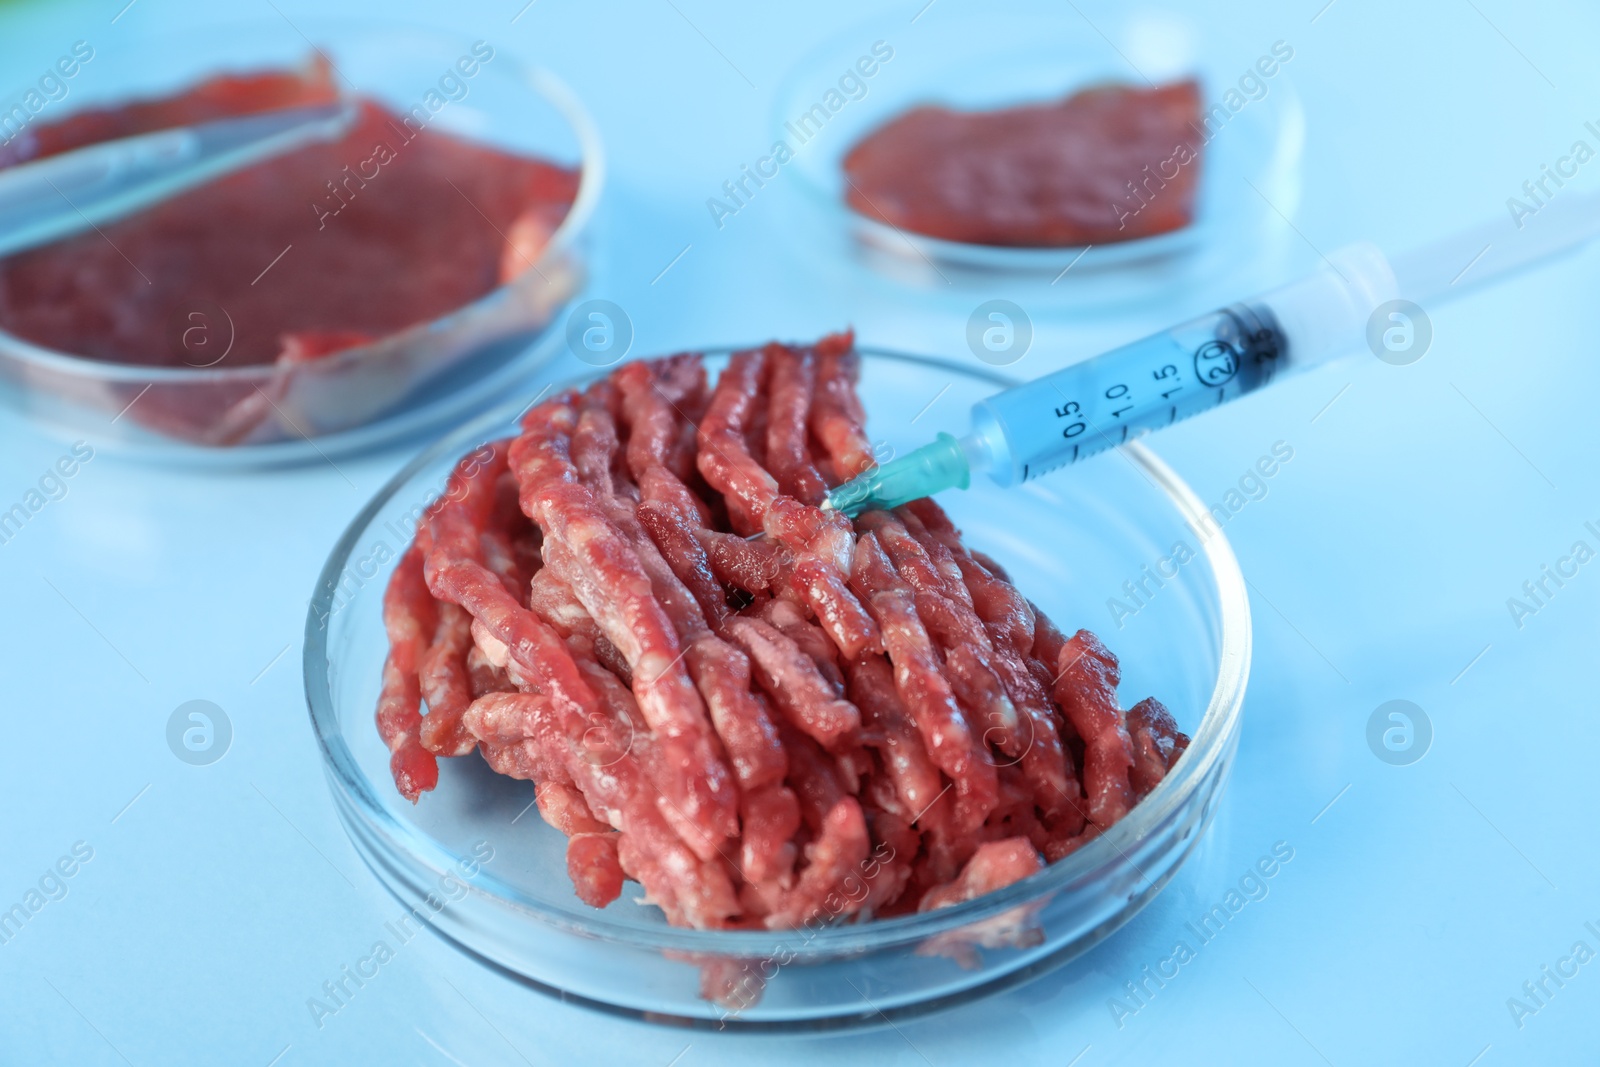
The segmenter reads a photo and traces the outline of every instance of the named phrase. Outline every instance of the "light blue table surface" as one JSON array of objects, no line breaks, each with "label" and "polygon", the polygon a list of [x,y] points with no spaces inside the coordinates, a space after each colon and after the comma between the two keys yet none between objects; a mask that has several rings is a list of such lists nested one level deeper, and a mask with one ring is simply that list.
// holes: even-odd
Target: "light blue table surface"
[{"label": "light blue table surface", "polygon": [[[272,472],[210,474],[139,465],[104,447],[1,549],[0,909],[20,901],[73,848],[93,855],[0,951],[0,1063],[432,1064],[1015,1063],[1503,1064],[1600,1062],[1600,960],[1531,1001],[1522,988],[1584,943],[1600,951],[1596,685],[1600,563],[1587,563],[1519,627],[1506,603],[1581,540],[1600,550],[1600,476],[1594,427],[1600,250],[1587,251],[1432,312],[1435,341],[1419,364],[1394,368],[1364,354],[1167,432],[1153,443],[1206,501],[1217,501],[1276,440],[1291,442],[1295,457],[1226,528],[1252,586],[1256,652],[1236,769],[1211,833],[1167,890],[1089,956],[1024,988],[898,1028],[809,1040],[736,1037],[651,1028],[560,1005],[490,972],[430,934],[414,940],[337,1015],[316,1026],[305,1001],[363,950],[397,905],[358,859],[336,819],[304,710],[300,634],[314,577],[343,525],[417,446]],[[720,342],[812,336],[850,322],[873,343],[967,359],[965,320],[976,303],[1007,289],[909,289],[849,264],[819,262],[784,220],[795,191],[775,186],[719,232],[704,201],[767,145],[772,91],[797,58],[862,13],[841,0],[777,6],[709,0],[537,0],[395,1],[350,13],[459,27],[560,73],[594,113],[610,158],[593,292],[629,309],[641,354]],[[1496,0],[1247,0],[1179,8],[1241,70],[1276,39],[1290,41],[1306,125],[1301,194],[1273,254],[1237,263],[1163,299],[1116,311],[1037,308],[1034,348],[1014,370],[1033,374],[1314,266],[1321,251],[1364,236],[1399,249],[1467,223],[1506,217],[1506,201],[1600,119],[1600,11],[1585,3]],[[189,7],[165,0],[103,1],[0,4],[0,71],[8,94],[78,37],[112,51],[127,28],[275,13],[267,0]],[[1119,1024],[1110,1002],[1278,841],[1294,858],[1179,977]],[[192,698],[223,706],[235,730],[227,757],[203,768],[175,760],[164,738],[169,714]],[[19,499],[70,446],[27,421],[0,423],[0,506]],[[1369,715],[1392,698],[1423,707],[1435,734],[1425,758],[1405,767],[1380,762],[1366,742]],[[877,9],[905,20],[901,48],[975,0],[906,1]],[[1062,2],[1059,15],[1086,35],[1129,5]],[[274,0],[290,20],[342,5]]]}]

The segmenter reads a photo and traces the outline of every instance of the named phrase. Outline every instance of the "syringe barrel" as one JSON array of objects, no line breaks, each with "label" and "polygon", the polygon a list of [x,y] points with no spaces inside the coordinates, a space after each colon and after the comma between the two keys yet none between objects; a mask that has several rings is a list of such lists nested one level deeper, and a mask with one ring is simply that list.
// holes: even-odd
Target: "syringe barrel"
[{"label": "syringe barrel", "polygon": [[1309,368],[1359,344],[1374,308],[1394,296],[1394,278],[1385,258],[1373,245],[1356,245],[1336,253],[1318,271],[1284,287],[1209,314],[992,396],[974,405],[969,450],[979,456],[992,478],[1002,486],[1023,482],[1253,391],[1284,375]]}]

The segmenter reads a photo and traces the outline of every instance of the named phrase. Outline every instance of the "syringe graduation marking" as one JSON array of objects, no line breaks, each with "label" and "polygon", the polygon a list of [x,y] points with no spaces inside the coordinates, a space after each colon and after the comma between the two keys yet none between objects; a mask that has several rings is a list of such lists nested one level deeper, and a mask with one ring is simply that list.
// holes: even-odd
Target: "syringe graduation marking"
[{"label": "syringe graduation marking", "polygon": [[[1033,383],[998,395],[982,403],[996,423],[987,432],[1001,434],[1014,466],[1013,480],[1029,480],[1226,401],[1232,395],[1244,395],[1268,383],[1285,346],[1281,334],[1266,308],[1236,305],[1047,376]],[[1043,399],[1037,386],[1048,385],[1049,415],[1042,418],[1030,414]],[[1200,389],[1189,390],[1191,373]],[[1122,427],[1120,435],[1110,433],[1112,424]]]}]

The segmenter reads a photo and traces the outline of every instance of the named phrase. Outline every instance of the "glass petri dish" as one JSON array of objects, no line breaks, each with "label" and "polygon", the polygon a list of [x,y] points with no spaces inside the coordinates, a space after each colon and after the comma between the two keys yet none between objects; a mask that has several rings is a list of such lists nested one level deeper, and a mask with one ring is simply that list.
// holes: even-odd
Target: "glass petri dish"
[{"label": "glass petri dish", "polygon": [[[395,896],[468,953],[546,994],[625,1016],[704,1028],[790,1031],[871,1026],[933,1011],[1021,983],[1063,965],[1110,935],[1161,890],[1199,841],[1215,810],[1235,756],[1250,658],[1251,630],[1245,584],[1230,547],[1194,494],[1151,452],[1137,442],[1058,477],[1008,491],[984,485],[941,499],[972,545],[999,559],[1029,596],[1064,629],[1093,628],[1122,661],[1124,704],[1151,694],[1165,702],[1193,742],[1165,780],[1109,833],[1029,878],[966,904],[912,916],[793,932],[698,931],[669,927],[657,909],[638,906],[638,886],[601,911],[579,902],[566,875],[564,837],[532,811],[534,784],[494,775],[477,756],[441,761],[440,785],[413,807],[395,791],[373,716],[387,644],[380,607],[389,571],[458,458],[476,445],[511,434],[523,408],[492,412],[439,442],[408,465],[360,512],[336,544],[317,582],[307,621],[303,667],[310,713],[338,816],[364,860]],[[989,369],[863,348],[862,394],[877,451],[913,447],[976,400],[1012,382]],[[701,968],[762,976],[760,1000],[734,1012],[701,996]],[[1157,569],[1164,576],[1118,626],[1106,602]]]},{"label": "glass petri dish", "polygon": [[[49,433],[87,437],[137,458],[188,465],[237,466],[298,462],[366,448],[460,419],[488,405],[547,351],[533,344],[585,283],[588,223],[600,194],[604,168],[599,138],[581,104],[551,72],[521,65],[502,48],[467,83],[466,95],[451,100],[429,119],[429,127],[506,151],[535,156],[581,170],[577,198],[541,253],[522,273],[465,306],[366,344],[302,363],[160,367],[113,363],[49,349],[0,329],[0,407],[32,418]],[[200,29],[136,31],[98,50],[71,85],[71,94],[39,120],[52,122],[79,110],[170,94],[216,74],[302,67],[317,50],[334,66],[336,83],[403,113],[419,103],[475,41],[471,36],[403,27],[379,29],[355,23],[277,18]],[[231,337],[231,321],[207,306],[204,327]]]},{"label": "glass petri dish", "polygon": [[[811,52],[790,71],[777,91],[769,131],[794,154],[779,173],[793,172],[805,192],[804,230],[833,238],[835,248],[902,281],[933,285],[1041,278],[1061,300],[1091,299],[1132,284],[1171,286],[1259,253],[1261,234],[1275,227],[1279,211],[1292,216],[1299,189],[1298,166],[1304,138],[1304,115],[1291,82],[1292,64],[1278,64],[1270,79],[1256,74],[1250,96],[1238,91],[1239,81],[1258,57],[1207,39],[1200,22],[1146,7],[1126,15],[1097,12],[1092,23],[1073,9],[1036,0],[1000,0],[977,11],[928,9],[911,22],[897,15],[861,23]],[[937,239],[891,226],[852,210],[845,197],[844,158],[861,139],[908,108],[931,103],[971,112],[1055,100],[1084,88],[1107,84],[1162,84],[1192,77],[1200,82],[1203,108],[1223,107],[1208,126],[1193,223],[1181,230],[1129,241],[1086,246],[1002,247]],[[1262,40],[1258,50],[1270,59],[1272,40]]]}]

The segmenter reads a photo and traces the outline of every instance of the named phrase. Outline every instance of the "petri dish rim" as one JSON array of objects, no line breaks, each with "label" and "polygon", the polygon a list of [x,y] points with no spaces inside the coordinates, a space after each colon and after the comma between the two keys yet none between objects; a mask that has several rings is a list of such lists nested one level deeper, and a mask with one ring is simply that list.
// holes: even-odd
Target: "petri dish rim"
[{"label": "petri dish rim", "polygon": [[[646,928],[614,920],[601,911],[534,901],[486,870],[475,878],[470,892],[493,897],[538,921],[567,933],[650,951],[749,956],[788,951],[801,960],[907,945],[993,917],[1086,878],[1140,841],[1146,832],[1188,802],[1230,752],[1240,722],[1251,657],[1251,624],[1246,583],[1233,552],[1220,529],[1200,545],[1216,587],[1219,624],[1218,670],[1209,700],[1184,758],[1150,794],[1100,838],[1028,878],[965,903],[925,913],[806,931],[703,931],[664,926]],[[396,473],[355,516],[335,544],[319,576],[308,609],[302,665],[310,722],[332,784],[340,791],[336,806],[349,808],[396,853],[421,861],[441,877],[459,859],[420,831],[401,822],[378,800],[372,781],[360,771],[342,732],[331,689],[325,625],[338,581],[369,523],[413,476],[441,458],[457,456],[509,426],[527,402],[499,406],[429,447]],[[1199,528],[1208,514],[1198,497],[1160,458],[1138,441],[1119,447],[1185,519]],[[931,367],[1004,387],[1015,384],[1015,378],[958,361],[860,346],[862,357]],[[1158,884],[1144,893],[1107,928],[1089,934],[1090,945],[1107,935],[1161,889]],[[709,359],[725,356],[748,345],[698,349]],[[1058,949],[1082,951],[1085,945],[1074,941]],[[596,1007],[626,1012],[632,1009],[596,1003]],[[1022,969],[1035,973],[1048,957]],[[598,374],[563,383],[579,386]],[[1011,973],[979,985],[988,989]],[[521,975],[537,989],[547,984]],[[483,959],[473,946],[461,947]]]}]

